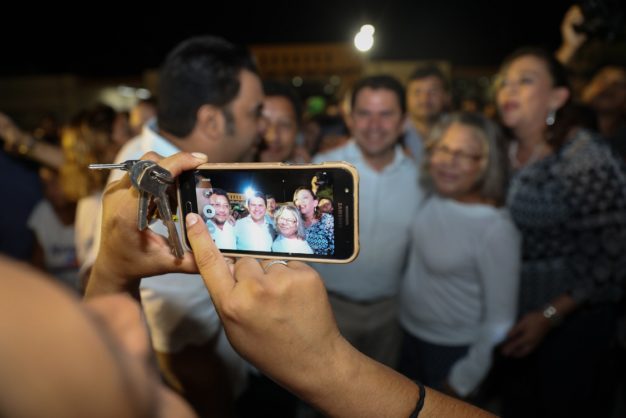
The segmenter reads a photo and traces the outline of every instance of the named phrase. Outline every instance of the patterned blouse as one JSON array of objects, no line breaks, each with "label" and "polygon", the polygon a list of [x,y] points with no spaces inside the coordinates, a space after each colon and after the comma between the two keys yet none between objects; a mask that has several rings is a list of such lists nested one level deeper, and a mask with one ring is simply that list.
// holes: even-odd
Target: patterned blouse
[{"label": "patterned blouse", "polygon": [[321,255],[334,255],[334,220],[332,215],[324,213],[318,221],[305,229],[305,239],[313,250],[314,254]]},{"label": "patterned blouse", "polygon": [[607,145],[588,131],[579,130],[555,153],[520,170],[512,179],[507,202],[514,221],[522,234],[522,265],[520,287],[520,314],[540,308],[559,295],[568,293],[579,303],[595,304],[616,302],[622,297],[626,273],[626,173],[623,163],[613,155]]}]

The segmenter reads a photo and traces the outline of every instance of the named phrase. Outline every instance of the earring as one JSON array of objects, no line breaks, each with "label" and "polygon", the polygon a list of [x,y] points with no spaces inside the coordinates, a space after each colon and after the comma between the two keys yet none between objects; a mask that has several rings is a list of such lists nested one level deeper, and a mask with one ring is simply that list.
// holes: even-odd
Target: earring
[{"label": "earring", "polygon": [[550,110],[546,118],[546,123],[548,126],[552,126],[555,122],[556,116],[556,110],[552,109],[553,110]]}]

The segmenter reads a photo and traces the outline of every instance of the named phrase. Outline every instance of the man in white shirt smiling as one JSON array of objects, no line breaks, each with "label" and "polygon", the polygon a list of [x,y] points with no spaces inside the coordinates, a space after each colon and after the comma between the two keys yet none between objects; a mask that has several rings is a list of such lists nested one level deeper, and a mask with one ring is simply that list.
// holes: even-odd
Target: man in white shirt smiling
[{"label": "man in white shirt smiling", "polygon": [[237,249],[241,250],[264,251],[270,252],[274,236],[274,232],[271,224],[266,221],[265,213],[267,209],[265,195],[260,192],[256,192],[253,196],[248,199],[247,204],[249,215],[244,218],[238,220],[235,227]]},{"label": "man in white shirt smiling", "polygon": [[211,235],[215,242],[217,247],[221,249],[236,249],[235,228],[229,221],[231,212],[231,208],[227,193],[223,189],[213,188],[209,200],[209,204],[214,208],[214,214],[212,218],[207,220],[207,226]]}]

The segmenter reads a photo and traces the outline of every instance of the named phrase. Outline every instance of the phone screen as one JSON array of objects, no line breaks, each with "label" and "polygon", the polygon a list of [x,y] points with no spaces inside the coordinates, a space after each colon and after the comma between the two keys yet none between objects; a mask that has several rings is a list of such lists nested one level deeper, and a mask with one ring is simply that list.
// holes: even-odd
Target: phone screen
[{"label": "phone screen", "polygon": [[183,173],[179,179],[179,197],[184,217],[190,211],[200,214],[216,244],[222,252],[235,255],[249,255],[262,257],[309,260],[323,262],[350,262],[358,253],[358,179],[354,168],[344,163],[329,163],[313,165],[292,166],[257,164],[203,166],[199,169]]}]

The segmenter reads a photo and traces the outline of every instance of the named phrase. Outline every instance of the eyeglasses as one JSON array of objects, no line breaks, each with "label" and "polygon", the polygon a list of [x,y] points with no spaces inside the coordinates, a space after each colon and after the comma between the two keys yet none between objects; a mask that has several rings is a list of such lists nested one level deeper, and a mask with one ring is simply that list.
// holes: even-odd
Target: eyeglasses
[{"label": "eyeglasses", "polygon": [[278,223],[282,223],[290,225],[295,225],[297,221],[295,220],[297,219],[279,217],[277,220]]},{"label": "eyeglasses", "polygon": [[444,155],[452,158],[453,161],[464,163],[476,162],[483,158],[483,155],[472,154],[462,151],[458,150],[454,150],[442,145],[432,147],[431,152],[432,156],[438,155],[440,156]]}]

